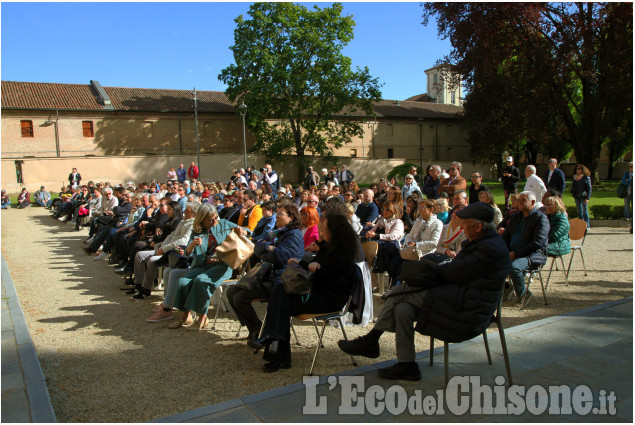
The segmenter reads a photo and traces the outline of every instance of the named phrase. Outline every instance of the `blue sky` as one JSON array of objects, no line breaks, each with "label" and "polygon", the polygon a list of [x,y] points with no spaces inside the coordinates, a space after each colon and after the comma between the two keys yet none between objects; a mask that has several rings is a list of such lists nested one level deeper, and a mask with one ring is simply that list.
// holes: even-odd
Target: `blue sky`
[{"label": "blue sky", "polygon": [[[233,44],[234,19],[242,13],[245,17],[251,3],[5,3],[1,4],[1,80],[85,84],[97,79],[103,86],[178,89],[225,90],[217,78],[221,69],[234,62],[228,47]],[[422,8],[418,2],[404,3],[378,3],[344,2],[344,11],[356,20],[355,38],[345,49],[344,53],[351,58],[354,66],[368,66],[372,75],[380,79],[383,98],[400,100],[426,91],[424,70],[434,66],[436,61],[451,51],[449,40],[438,40],[435,25],[421,26]],[[321,8],[331,3],[317,3]]]}]

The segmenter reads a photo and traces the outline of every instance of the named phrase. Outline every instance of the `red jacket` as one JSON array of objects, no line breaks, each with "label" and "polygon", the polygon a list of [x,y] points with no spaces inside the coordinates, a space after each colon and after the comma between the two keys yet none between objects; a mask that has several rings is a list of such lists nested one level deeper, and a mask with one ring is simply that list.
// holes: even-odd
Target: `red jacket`
[{"label": "red jacket", "polygon": [[197,166],[190,166],[188,170],[188,175],[190,179],[198,179],[199,175],[199,170]]}]

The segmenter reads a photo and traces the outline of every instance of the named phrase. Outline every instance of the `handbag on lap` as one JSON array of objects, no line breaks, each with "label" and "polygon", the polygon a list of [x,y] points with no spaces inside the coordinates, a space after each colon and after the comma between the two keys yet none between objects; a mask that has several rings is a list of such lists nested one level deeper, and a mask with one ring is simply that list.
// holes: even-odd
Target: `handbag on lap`
[{"label": "handbag on lap", "polygon": [[250,290],[256,285],[262,283],[269,275],[272,269],[272,263],[266,262],[261,262],[256,265],[239,280],[236,284],[236,286]]},{"label": "handbag on lap", "polygon": [[232,269],[236,269],[248,260],[254,252],[254,245],[245,235],[239,235],[232,231],[225,239],[223,243],[216,247],[215,251],[219,258]]},{"label": "handbag on lap", "polygon": [[313,283],[313,275],[310,271],[303,268],[295,263],[290,263],[284,271],[281,276],[282,283],[286,293],[288,294],[303,295],[311,294]]}]

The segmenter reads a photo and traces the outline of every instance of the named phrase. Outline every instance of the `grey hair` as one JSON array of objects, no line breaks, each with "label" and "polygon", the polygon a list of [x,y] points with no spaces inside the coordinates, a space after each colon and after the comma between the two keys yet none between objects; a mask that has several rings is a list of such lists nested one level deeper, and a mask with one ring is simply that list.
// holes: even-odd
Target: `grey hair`
[{"label": "grey hair", "polygon": [[112,188],[110,187],[105,187],[102,191],[103,194],[108,193],[112,194],[113,192]]},{"label": "grey hair", "polygon": [[455,165],[461,173],[462,169],[462,163],[461,163],[457,161],[454,161],[450,163],[450,166]]},{"label": "grey hair", "polygon": [[537,201],[536,196],[534,192],[530,191],[524,191],[519,194],[519,197],[524,195],[525,196],[530,200],[532,200],[535,202]]},{"label": "grey hair", "polygon": [[198,211],[201,204],[197,202],[186,202],[185,210],[189,209],[192,213],[196,215]]},{"label": "grey hair", "polygon": [[531,174],[536,174],[536,167],[533,165],[529,165],[525,168],[528,169],[531,171]]},{"label": "grey hair", "polygon": [[197,212],[193,225],[193,233],[201,233],[203,229],[202,223],[210,216],[214,216],[218,215],[216,207],[208,203],[204,204],[201,204]]},{"label": "grey hair", "polygon": [[463,199],[467,199],[468,197],[468,193],[464,190],[456,190],[453,195],[459,194]]}]

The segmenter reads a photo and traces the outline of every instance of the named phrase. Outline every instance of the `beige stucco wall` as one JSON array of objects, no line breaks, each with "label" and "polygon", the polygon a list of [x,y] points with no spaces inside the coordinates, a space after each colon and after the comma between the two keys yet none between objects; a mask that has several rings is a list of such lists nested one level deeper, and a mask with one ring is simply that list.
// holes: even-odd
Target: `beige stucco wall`
[{"label": "beige stucco wall", "polygon": [[[10,193],[17,193],[23,185],[32,193],[44,184],[49,191],[59,191],[62,184],[68,184],[67,178],[73,167],[77,168],[83,178],[81,182],[86,184],[89,180],[124,184],[128,181],[150,181],[153,177],[165,182],[167,172],[171,166],[177,168],[181,162],[188,168],[191,161],[196,161],[196,155],[173,156],[148,156],[55,158],[42,159],[36,158],[24,158],[22,166],[24,185],[17,184],[15,160],[6,158],[1,161],[1,181],[0,186]],[[243,167],[243,156],[235,154],[201,154],[200,158],[201,162],[201,176],[204,181],[220,180],[227,181],[231,175],[231,170]],[[384,176],[395,166],[403,163],[404,159],[382,160],[341,158],[339,164],[346,164],[356,175],[356,180],[362,182],[375,181]],[[272,162],[273,168],[281,175],[283,183],[296,183],[297,170],[292,157],[280,162]],[[248,155],[247,163],[262,167],[266,162],[265,157],[260,155]],[[326,167],[327,163],[316,158],[312,163],[316,170]]]},{"label": "beige stucco wall", "polygon": [[[149,114],[110,112],[106,114],[91,112],[60,112],[59,118],[54,111],[50,113],[42,111],[17,111],[3,110],[2,117],[2,158],[45,157],[57,157],[55,133],[56,123],[58,128],[58,138],[61,157],[93,155],[132,155],[196,153],[195,121],[191,114]],[[242,151],[243,142],[241,118],[230,115],[200,114],[199,119],[199,152],[220,153]],[[33,121],[34,137],[21,137],[20,119]],[[83,137],[82,121],[93,121],[94,137]],[[254,142],[253,136],[247,133],[247,143],[250,147]]]}]

